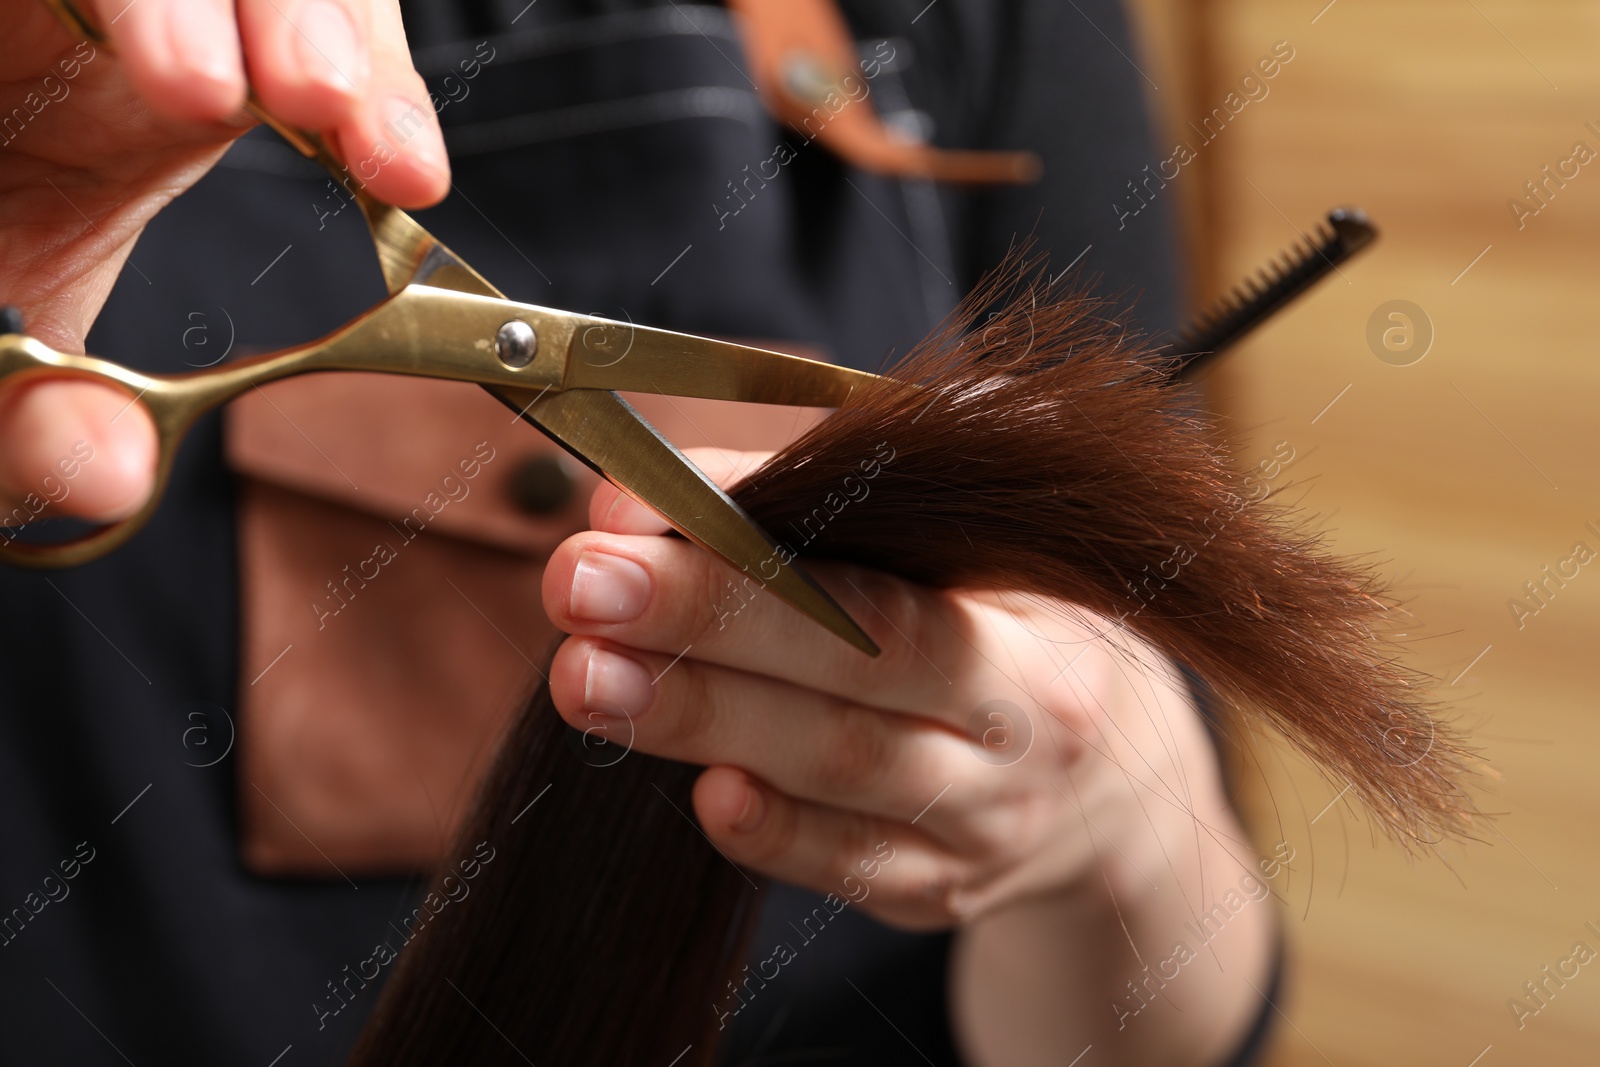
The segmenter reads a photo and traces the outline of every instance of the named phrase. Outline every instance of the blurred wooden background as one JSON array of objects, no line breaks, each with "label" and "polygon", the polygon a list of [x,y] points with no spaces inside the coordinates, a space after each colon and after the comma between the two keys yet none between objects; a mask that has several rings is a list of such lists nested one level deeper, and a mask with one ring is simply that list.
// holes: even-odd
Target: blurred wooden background
[{"label": "blurred wooden background", "polygon": [[[1524,187],[1571,158],[1579,141],[1600,154],[1600,3],[1571,0],[1132,0],[1167,142],[1199,140],[1186,123],[1200,121],[1278,41],[1289,41],[1295,57],[1162,192],[1187,208],[1199,299],[1208,299],[1310,229],[1332,205],[1359,204],[1383,230],[1380,243],[1230,357],[1207,384],[1246,465],[1286,439],[1297,449],[1293,493],[1338,550],[1372,559],[1409,602],[1411,652],[1498,777],[1478,797],[1483,810],[1502,813],[1478,843],[1411,860],[1380,838],[1337,788],[1266,739],[1242,782],[1260,845],[1287,839],[1299,852],[1284,911],[1293,960],[1270,1064],[1281,1066],[1435,1064],[1453,1067],[1600,1062],[1600,959],[1532,1001],[1523,986],[1571,955],[1578,940],[1600,953],[1600,856],[1600,559],[1581,568],[1520,624],[1509,604],[1565,560],[1580,541],[1599,553],[1600,465],[1596,458],[1600,321],[1600,159],[1545,185],[1542,206]],[[1369,318],[1391,299],[1415,303],[1433,330],[1432,346],[1378,357],[1367,339]],[[1514,997],[1539,1013],[1518,1019],[1507,1003]],[[1519,223],[1510,199],[1540,210]]]}]

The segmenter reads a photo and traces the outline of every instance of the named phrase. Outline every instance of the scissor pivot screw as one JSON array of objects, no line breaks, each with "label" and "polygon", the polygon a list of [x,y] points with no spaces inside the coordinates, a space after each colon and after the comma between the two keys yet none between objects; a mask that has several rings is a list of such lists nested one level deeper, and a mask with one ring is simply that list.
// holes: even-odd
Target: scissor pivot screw
[{"label": "scissor pivot screw", "polygon": [[519,369],[527,366],[533,362],[538,350],[538,336],[531,326],[519,320],[513,320],[502,325],[496,335],[496,350],[501,361],[509,367]]}]

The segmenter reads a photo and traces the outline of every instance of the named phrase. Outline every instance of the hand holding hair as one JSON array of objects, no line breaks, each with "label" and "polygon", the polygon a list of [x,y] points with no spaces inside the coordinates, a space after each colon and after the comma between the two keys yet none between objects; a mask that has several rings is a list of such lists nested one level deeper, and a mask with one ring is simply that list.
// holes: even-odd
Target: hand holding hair
[{"label": "hand holding hair", "polygon": [[[1151,817],[1156,849],[1108,859],[1074,819],[1131,813],[1115,791],[1179,811],[1192,841],[1232,834],[1205,782],[1215,765],[1193,758],[1198,724],[1156,653],[1192,668],[1241,714],[1267,721],[1348,788],[1401,843],[1421,849],[1469,827],[1468,756],[1456,736],[1428,712],[1425,687],[1383,638],[1386,602],[1372,576],[1331,558],[1234,473],[1203,420],[1179,412],[1167,380],[1098,301],[1047,286],[1018,259],[992,278],[894,373],[919,389],[885,388],[857,398],[729,491],[777,538],[803,530],[794,547],[886,649],[885,662],[853,661],[755,597],[717,628],[726,574],[620,508],[558,553],[545,592],[555,620],[579,633],[557,654],[551,681],[510,737],[463,840],[490,839],[511,858],[467,905],[448,910],[404,955],[352,1063],[432,1063],[444,1049],[477,1061],[550,1063],[666,1062],[692,1044],[684,1062],[712,1063],[718,994],[736,969],[753,902],[744,874],[686,824],[691,797],[709,836],[749,866],[820,887],[847,867],[851,850],[882,834],[896,850],[877,912],[903,925],[934,926],[975,914],[995,921],[1098,870],[1114,894],[1159,878],[1174,823]],[[1002,696],[1028,711],[1038,750],[1009,768],[961,767],[983,744],[967,716],[977,703]],[[587,765],[554,708],[591,730],[595,705],[637,713],[607,719],[609,739],[624,722],[641,750],[605,768]],[[828,501],[885,441],[894,451],[866,495],[842,507]],[[604,669],[587,685],[596,653],[628,651],[642,674]],[[1070,693],[1051,683],[1072,646],[1087,650]],[[752,796],[765,808],[749,837],[736,829]],[[638,1025],[617,1029],[602,1006],[622,1001]],[[643,750],[717,765],[708,771],[646,757]],[[1001,1062],[1045,1061],[1055,1048],[1034,1046]],[[1098,783],[1107,793],[1073,797],[1072,784]]]},{"label": "hand holding hair", "polygon": [[[569,726],[628,742],[635,751],[706,767],[692,788],[693,813],[710,840],[728,860],[906,929],[961,927],[970,950],[957,953],[955,1006],[974,1063],[1022,1064],[1117,1023],[1108,1008],[1140,972],[1120,933],[1119,918],[1148,946],[1195,939],[1182,925],[1255,870],[1255,856],[1224,795],[1215,749],[1183,680],[1163,656],[1103,618],[1050,598],[997,590],[938,590],[855,565],[821,564],[813,571],[884,650],[871,661],[780,602],[747,589],[725,566],[669,532],[659,518],[607,484],[590,505],[593,531],[571,538],[555,552],[545,573],[545,611],[570,634],[550,665],[550,697]],[[1222,971],[1172,986],[1121,1044],[1170,1066],[1214,1063],[1237,1040],[1269,979],[1274,913],[1256,907],[1210,944]],[[771,456],[691,448],[690,458],[723,484],[757,468]],[[719,997],[717,1017],[731,1025],[760,988]],[[858,499],[835,498],[842,511],[870,498],[870,479]]]},{"label": "hand holding hair", "polygon": [[[937,590],[861,567],[828,563],[815,569],[819,579],[869,631],[884,653],[870,660],[780,602],[744,591],[726,566],[678,538],[642,507],[607,485],[596,492],[591,518],[596,531],[571,538],[555,552],[545,573],[545,611],[571,637],[553,657],[549,686],[555,706],[572,727],[630,739],[634,750],[709,768],[694,787],[695,813],[714,844],[735,861],[792,884],[844,895],[858,864],[884,842],[895,856],[860,902],[860,908],[893,925],[918,929],[945,928],[1029,894],[1055,891],[1099,869],[1088,827],[1097,814],[1142,792],[1160,796],[1152,802],[1206,822],[1215,811],[1193,812],[1193,790],[1220,802],[1214,757],[1183,682],[1159,654],[1102,620],[1050,599],[1006,592]],[[695,449],[690,454],[707,471],[729,461],[750,470],[759,456]],[[1114,885],[1132,890],[1134,856],[1104,857]],[[1153,852],[1139,857],[1152,869],[1161,863]]]}]

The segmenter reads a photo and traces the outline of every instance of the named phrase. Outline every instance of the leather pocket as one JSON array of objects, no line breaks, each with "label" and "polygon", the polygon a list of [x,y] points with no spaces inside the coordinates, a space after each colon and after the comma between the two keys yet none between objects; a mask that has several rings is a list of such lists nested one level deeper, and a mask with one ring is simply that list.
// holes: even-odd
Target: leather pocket
[{"label": "leather pocket", "polygon": [[[539,606],[543,561],[559,540],[583,527],[593,475],[475,386],[386,375],[321,374],[274,383],[231,404],[226,419],[227,458],[239,478],[238,516],[242,622],[239,717],[240,848],[246,866],[261,874],[327,876],[408,872],[427,867],[445,848],[488,761],[500,730],[537,682],[535,665],[557,636]],[[515,486],[531,464],[569,479],[567,499],[544,515],[529,515],[514,504]]]}]

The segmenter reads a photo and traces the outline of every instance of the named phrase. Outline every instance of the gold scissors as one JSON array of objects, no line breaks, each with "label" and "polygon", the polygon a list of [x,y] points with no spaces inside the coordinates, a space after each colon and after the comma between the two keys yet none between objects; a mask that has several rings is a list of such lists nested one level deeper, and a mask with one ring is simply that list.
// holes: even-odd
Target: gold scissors
[{"label": "gold scissors", "polygon": [[[122,391],[147,410],[158,432],[159,448],[155,489],[139,513],[73,540],[50,543],[0,539],[0,560],[32,567],[69,567],[99,558],[128,540],[153,514],[169,479],[177,444],[201,414],[262,383],[318,371],[367,371],[475,382],[621,490],[659,513],[682,535],[747,573],[780,556],[774,539],[615,392],[619,390],[796,406],[838,406],[855,390],[890,381],[876,375],[741,345],[511,301],[404,212],[379,202],[358,185],[354,195],[368,224],[390,296],[364,314],[319,340],[190,373],[150,376],[99,358],[61,353],[22,333],[0,335],[0,383],[42,376],[89,379]],[[858,648],[874,656],[880,650],[853,619],[797,563],[790,561],[764,587]],[[275,119],[252,94],[246,108],[302,153],[320,162],[338,179],[345,170],[321,138]],[[107,38],[67,0],[45,0],[72,31],[107,48]]]}]

